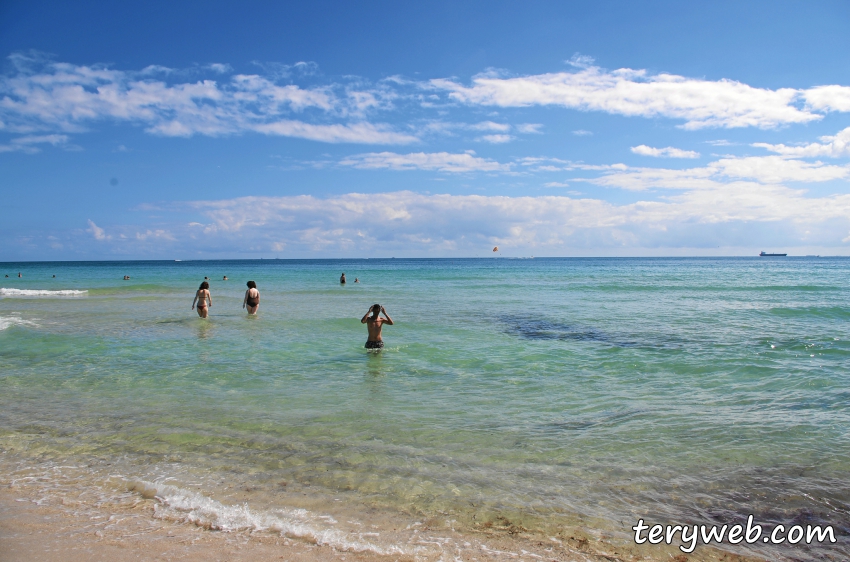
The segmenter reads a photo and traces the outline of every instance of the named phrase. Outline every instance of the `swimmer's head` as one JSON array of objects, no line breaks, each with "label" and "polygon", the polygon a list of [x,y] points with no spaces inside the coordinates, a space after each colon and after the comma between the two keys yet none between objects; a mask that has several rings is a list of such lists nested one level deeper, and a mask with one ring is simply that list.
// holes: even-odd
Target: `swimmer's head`
[{"label": "swimmer's head", "polygon": [[375,315],[379,314],[381,310],[381,305],[379,304],[374,304],[371,308],[372,313]]},{"label": "swimmer's head", "polygon": [[206,281],[205,281],[201,283],[199,289],[209,289],[209,283]]},{"label": "swimmer's head", "polygon": [[256,282],[252,280],[247,282],[247,287],[255,289],[257,288]]}]

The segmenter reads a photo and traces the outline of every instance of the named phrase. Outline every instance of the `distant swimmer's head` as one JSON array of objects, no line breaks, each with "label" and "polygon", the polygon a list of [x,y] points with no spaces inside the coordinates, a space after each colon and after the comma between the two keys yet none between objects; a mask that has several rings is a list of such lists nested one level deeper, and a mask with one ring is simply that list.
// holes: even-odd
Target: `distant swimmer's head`
[{"label": "distant swimmer's head", "polygon": [[209,289],[210,286],[208,282],[206,281],[205,281],[201,283],[199,289],[203,290],[205,289]]},{"label": "distant swimmer's head", "polygon": [[247,287],[249,288],[256,289],[257,287],[256,282],[252,280],[247,282]]}]

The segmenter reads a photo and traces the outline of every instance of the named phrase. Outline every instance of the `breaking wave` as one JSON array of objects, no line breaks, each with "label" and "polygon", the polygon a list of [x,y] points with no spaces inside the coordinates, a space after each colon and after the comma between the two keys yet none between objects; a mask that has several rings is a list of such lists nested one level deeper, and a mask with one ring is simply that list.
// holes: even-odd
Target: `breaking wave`
[{"label": "breaking wave", "polygon": [[330,518],[316,515],[304,509],[294,508],[253,511],[246,505],[227,505],[198,493],[173,486],[142,481],[134,481],[128,488],[146,498],[155,499],[159,502],[155,507],[155,517],[165,520],[190,523],[204,528],[223,531],[268,531],[294,538],[305,539],[319,545],[326,545],[342,551],[369,552],[384,555],[415,554],[397,545],[380,545],[364,539],[357,534],[327,527]]},{"label": "breaking wave", "polygon": [[67,296],[76,297],[85,295],[89,292],[86,290],[40,290],[26,289],[0,288],[0,296],[7,297],[19,297],[42,296]]}]

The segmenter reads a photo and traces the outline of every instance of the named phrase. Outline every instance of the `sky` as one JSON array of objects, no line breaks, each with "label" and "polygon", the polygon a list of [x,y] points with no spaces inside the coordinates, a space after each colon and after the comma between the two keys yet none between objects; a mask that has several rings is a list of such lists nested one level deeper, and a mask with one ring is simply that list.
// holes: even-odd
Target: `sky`
[{"label": "sky", "polygon": [[552,256],[731,256],[783,251],[795,255],[850,255],[850,3],[845,1],[585,2],[542,1],[394,2],[139,2],[2,0],[0,14],[0,261],[39,260]]}]

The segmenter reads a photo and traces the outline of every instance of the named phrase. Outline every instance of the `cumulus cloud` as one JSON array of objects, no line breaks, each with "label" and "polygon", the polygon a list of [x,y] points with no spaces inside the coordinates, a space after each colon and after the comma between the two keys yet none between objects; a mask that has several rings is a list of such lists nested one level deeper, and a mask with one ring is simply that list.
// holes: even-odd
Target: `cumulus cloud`
[{"label": "cumulus cloud", "polygon": [[[233,240],[246,237],[292,248],[304,248],[314,252],[337,251],[377,251],[400,247],[412,252],[444,253],[468,250],[484,242],[531,250],[545,248],[556,253],[590,237],[603,246],[627,232],[636,246],[645,243],[661,231],[670,233],[666,244],[674,247],[682,242],[676,237],[684,231],[732,223],[774,223],[782,221],[790,228],[804,228],[834,220],[850,227],[850,195],[809,198],[801,191],[781,186],[739,181],[719,186],[712,190],[692,190],[661,201],[642,201],[621,205],[591,198],[575,199],[565,196],[519,197],[468,195],[429,195],[405,191],[370,194],[353,193],[322,199],[309,196],[281,197],[248,197],[226,200],[192,202],[191,207],[209,220],[209,231]],[[742,246],[751,244],[750,238],[736,241]]]},{"label": "cumulus cloud", "polygon": [[684,158],[690,159],[697,158],[701,155],[697,152],[693,151],[688,151],[672,147],[660,148],[655,148],[644,145],[639,145],[631,148],[631,151],[636,154],[655,157]]},{"label": "cumulus cloud", "polygon": [[[813,110],[837,109],[845,93],[818,94],[816,89],[805,91],[789,88],[774,90],[753,87],[737,81],[724,79],[715,81],[691,78],[665,73],[653,75],[644,70],[623,69],[608,71],[596,66],[580,64],[577,72],[563,72],[515,77],[502,77],[491,72],[474,76],[470,87],[449,79],[434,79],[429,82],[433,88],[449,92],[449,98],[465,104],[504,107],[522,107],[536,105],[554,105],[588,111],[600,111],[628,116],[665,117],[684,120],[684,129],[698,129],[708,127],[751,127],[770,128],[795,123],[805,123],[821,119]],[[799,108],[794,104],[802,94],[807,101],[807,107]]]},{"label": "cumulus cloud", "polygon": [[815,87],[805,91],[804,96],[807,105],[813,109],[819,111],[827,111],[850,112],[850,87],[837,85],[829,85]]},{"label": "cumulus cloud", "polygon": [[474,172],[506,172],[511,170],[512,163],[504,164],[488,159],[475,156],[473,151],[463,153],[449,153],[445,152],[400,154],[388,152],[360,154],[349,157],[341,161],[341,165],[350,166],[360,169],[422,170],[457,173]]},{"label": "cumulus cloud", "polygon": [[[252,131],[330,142],[405,144],[418,140],[415,136],[393,131],[389,125],[368,123],[362,120],[370,110],[387,106],[395,94],[385,88],[365,89],[353,85],[306,88],[291,84],[281,85],[265,76],[238,74],[222,81],[205,79],[192,82],[166,81],[174,72],[168,69],[150,67],[140,72],[129,72],[100,67],[38,61],[18,55],[13,58],[19,73],[0,78],[0,117],[7,131],[24,133],[57,130],[67,133],[84,131],[98,121],[109,120],[141,124],[150,133],[167,136],[191,136],[197,134],[212,136],[236,134]],[[219,74],[231,71],[226,65],[217,64],[207,68]],[[311,110],[310,119],[293,119],[292,115],[303,114]]]},{"label": "cumulus cloud", "polygon": [[[704,167],[688,171],[632,169],[611,171],[606,177],[643,172],[646,183],[654,173],[654,183],[668,181],[681,188],[683,178],[692,181],[688,187],[658,199],[642,198],[622,205],[570,191],[565,195],[539,197],[431,194],[400,191],[377,193],[351,193],[323,198],[308,195],[277,197],[242,197],[233,199],[190,201],[166,206],[175,219],[144,227],[109,225],[110,234],[89,219],[87,232],[97,241],[98,251],[125,254],[132,251],[188,255],[231,255],[235,252],[286,253],[291,256],[390,255],[473,255],[481,249],[498,245],[511,252],[539,255],[568,255],[580,247],[595,253],[629,254],[628,248],[667,248],[731,246],[749,249],[760,240],[810,246],[839,247],[850,239],[850,193],[810,197],[805,190],[774,183],[714,175]],[[550,187],[567,187],[567,183],[551,182]]]},{"label": "cumulus cloud", "polygon": [[104,240],[109,240],[111,237],[106,234],[103,228],[98,227],[91,219],[87,220],[89,227],[86,231],[91,233],[95,240],[103,241]]},{"label": "cumulus cloud", "polygon": [[832,136],[824,136],[820,137],[821,142],[794,146],[788,146],[784,144],[752,143],[753,147],[760,147],[787,157],[816,157],[823,156],[836,158],[846,156],[850,156],[850,127],[849,127]]}]

